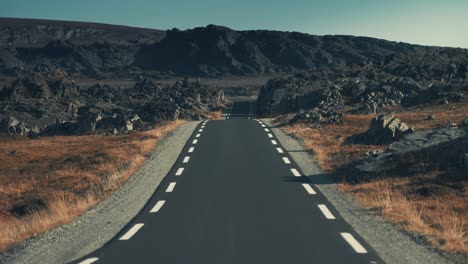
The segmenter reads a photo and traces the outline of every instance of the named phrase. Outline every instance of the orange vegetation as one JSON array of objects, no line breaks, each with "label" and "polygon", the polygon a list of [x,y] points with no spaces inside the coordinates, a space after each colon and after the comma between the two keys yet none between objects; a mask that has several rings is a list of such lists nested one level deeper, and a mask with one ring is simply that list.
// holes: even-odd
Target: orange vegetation
[{"label": "orange vegetation", "polygon": [[121,135],[106,136],[94,135],[45,137],[33,140],[25,138],[16,138],[6,137],[0,138],[0,250],[4,250],[18,242],[57,226],[69,222],[95,204],[117,188],[133,173],[142,165],[147,155],[155,148],[157,141],[168,133],[184,123],[178,120],[157,127],[152,130]]},{"label": "orange vegetation", "polygon": [[[458,172],[444,171],[427,171],[419,175],[408,177],[381,178],[355,184],[348,183],[343,180],[341,187],[352,194],[365,206],[372,209],[383,216],[387,220],[398,225],[405,230],[425,235],[428,240],[445,251],[467,254],[468,230],[468,203],[466,175],[450,175]],[[365,157],[365,153],[370,150],[386,148],[385,146],[353,144],[342,144],[346,138],[354,134],[359,134],[366,131],[374,115],[357,115],[345,114],[340,124],[326,124],[319,127],[310,127],[305,124],[297,124],[285,127],[286,131],[304,139],[304,146],[313,152],[316,159],[323,169],[339,177],[338,169],[346,166]],[[423,106],[406,109],[399,107],[388,108],[387,110],[396,112],[396,116],[417,129],[428,129],[446,126],[450,123],[460,123],[468,114],[468,101],[458,103],[452,103],[447,105]],[[428,115],[435,115],[436,119],[428,120]],[[457,179],[456,183],[451,181]]]}]

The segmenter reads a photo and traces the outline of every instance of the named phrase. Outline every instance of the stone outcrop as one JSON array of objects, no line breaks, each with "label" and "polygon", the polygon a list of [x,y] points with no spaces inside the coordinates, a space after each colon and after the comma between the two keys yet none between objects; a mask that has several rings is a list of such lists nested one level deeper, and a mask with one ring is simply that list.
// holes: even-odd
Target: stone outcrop
[{"label": "stone outcrop", "polygon": [[151,128],[156,124],[180,118],[200,120],[207,117],[209,111],[224,102],[224,95],[221,89],[209,87],[197,81],[193,83],[187,78],[170,85],[156,83],[152,79],[144,77],[140,78],[133,87],[124,89],[113,87],[107,84],[98,83],[86,89],[80,89],[63,69],[46,74],[35,73],[14,81],[12,85],[3,89],[1,93],[9,95],[0,98],[0,133],[29,136],[72,135],[87,133],[127,133],[131,131]]},{"label": "stone outcrop", "polygon": [[420,131],[403,136],[400,140],[391,144],[382,152],[377,153],[362,161],[357,165],[349,177],[349,181],[358,181],[373,177],[385,175],[389,177],[393,175],[402,177],[415,171],[420,171],[429,168],[435,168],[444,169],[451,168],[455,170],[461,170],[465,173],[468,173],[467,159],[468,153],[468,118],[458,127],[448,127],[424,131]]},{"label": "stone outcrop", "polygon": [[387,144],[397,140],[401,138],[405,135],[414,132],[414,129],[410,128],[406,123],[395,117],[393,113],[385,113],[378,116],[372,120],[369,128],[362,139],[365,143],[370,144]]}]

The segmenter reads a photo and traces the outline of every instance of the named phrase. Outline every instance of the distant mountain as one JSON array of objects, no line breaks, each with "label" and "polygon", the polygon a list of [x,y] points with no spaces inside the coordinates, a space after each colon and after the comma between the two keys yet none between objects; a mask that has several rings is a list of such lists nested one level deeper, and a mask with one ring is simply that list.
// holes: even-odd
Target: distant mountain
[{"label": "distant mountain", "polygon": [[165,37],[165,31],[143,28],[139,28],[124,26],[95,23],[32,19],[0,18],[0,47],[41,47],[46,45],[52,41],[69,41],[79,45],[86,45],[105,41],[115,43],[120,43],[125,42],[137,44],[157,42]]},{"label": "distant mountain", "polygon": [[416,62],[417,58],[429,55],[436,58],[445,64],[466,61],[467,50],[462,49],[420,46],[365,37],[343,36],[318,36],[301,33],[259,30],[237,31],[224,27],[212,25],[183,31],[176,29],[166,31],[91,23],[39,20],[0,18],[0,71],[6,74],[17,75],[22,71],[36,71],[47,72],[61,67],[71,73],[79,73],[97,77],[108,74],[126,75],[144,72],[155,74],[159,73],[177,75],[210,76],[237,75],[251,75],[267,73],[289,73],[306,70],[331,67],[345,67],[351,65],[383,64],[398,57],[403,58],[408,57],[411,62]]},{"label": "distant mountain", "polygon": [[[364,37],[342,36],[317,36],[294,32],[267,31],[263,30],[247,31],[237,31],[224,27],[210,25],[206,27],[183,31],[175,29],[167,31],[166,37],[162,41],[143,47],[137,54],[135,64],[143,68],[178,72],[176,73],[211,75],[271,73],[278,72],[288,72],[332,65],[360,64],[372,61],[383,61],[386,56],[394,54],[422,54],[431,48]],[[147,58],[154,58],[152,61]]]}]

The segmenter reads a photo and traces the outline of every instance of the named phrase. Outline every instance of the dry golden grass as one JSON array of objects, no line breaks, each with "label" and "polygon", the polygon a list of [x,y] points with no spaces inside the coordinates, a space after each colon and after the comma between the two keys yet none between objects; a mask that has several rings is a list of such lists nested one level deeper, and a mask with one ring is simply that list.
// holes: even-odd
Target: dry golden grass
[{"label": "dry golden grass", "polygon": [[[422,196],[418,194],[418,190],[422,186],[414,183],[411,179],[405,178],[396,178],[394,179],[383,179],[355,185],[347,184],[343,184],[343,189],[354,194],[363,205],[376,211],[384,216],[384,218],[390,222],[397,224],[405,230],[410,232],[414,232],[425,235],[433,244],[444,250],[451,252],[467,253],[467,225],[466,221],[468,214],[466,190],[462,195],[450,190],[443,194]],[[431,175],[431,177],[437,177],[437,175]],[[427,178],[428,174],[422,177]]]},{"label": "dry golden grass", "polygon": [[[446,251],[467,254],[468,232],[468,225],[466,221],[468,217],[468,202],[466,177],[460,176],[454,178],[463,179],[454,183],[441,176],[451,172],[432,172],[422,175],[415,175],[410,178],[395,177],[387,179],[376,179],[372,181],[355,184],[350,184],[343,181],[342,188],[351,193],[365,206],[374,209],[390,222],[397,224],[407,231],[425,235],[431,243]],[[365,132],[369,125],[371,120],[375,115],[348,115],[344,116],[341,123],[334,125],[324,125],[319,128],[310,127],[303,124],[297,124],[285,127],[286,131],[304,139],[304,146],[313,152],[318,162],[324,170],[334,173],[338,177],[337,170],[365,157],[365,152],[374,149],[382,149],[386,146],[353,144],[342,144],[347,137]],[[417,129],[429,129],[448,125],[450,123],[460,123],[468,114],[468,101],[445,105],[415,107],[410,109],[406,109],[394,107],[387,110],[396,112],[396,116]],[[425,187],[445,190],[434,194],[420,193]],[[433,114],[437,115],[435,120],[428,120],[427,117]]]},{"label": "dry golden grass", "polygon": [[[46,137],[34,140],[23,138],[0,138],[0,201],[0,250],[4,250],[21,241],[52,228],[69,222],[95,204],[117,188],[142,165],[147,155],[156,147],[157,141],[169,132],[186,122],[178,120],[159,126],[152,130],[141,132],[136,132],[124,135],[106,136],[95,135]],[[44,207],[19,216],[13,208],[20,206],[30,206],[37,203],[38,200]]]},{"label": "dry golden grass", "polygon": [[213,111],[212,111],[208,113],[208,118],[212,120],[219,120],[223,119],[222,116],[222,112],[226,109],[226,104],[230,103],[228,101],[224,101],[224,102],[219,104],[215,107],[214,107]]},{"label": "dry golden grass", "polygon": [[314,156],[324,170],[328,171],[347,164],[363,156],[365,152],[371,149],[382,149],[384,146],[373,146],[357,144],[342,145],[342,142],[348,137],[354,134],[364,133],[367,129],[370,123],[370,120],[376,115],[345,115],[342,119],[342,123],[338,125],[325,125],[319,128],[313,128],[303,124],[296,124],[285,128],[288,133],[292,133],[304,139],[304,146],[309,149],[314,153]]},{"label": "dry golden grass", "polygon": [[212,120],[221,120],[222,118],[222,111],[213,111],[209,113],[208,118]]}]

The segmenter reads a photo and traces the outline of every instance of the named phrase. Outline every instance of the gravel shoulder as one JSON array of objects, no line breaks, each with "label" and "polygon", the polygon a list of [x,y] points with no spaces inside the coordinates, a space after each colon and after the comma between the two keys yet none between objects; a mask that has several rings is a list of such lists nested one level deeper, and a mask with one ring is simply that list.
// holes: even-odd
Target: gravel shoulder
[{"label": "gravel shoulder", "polygon": [[6,252],[0,254],[0,263],[67,263],[88,254],[101,247],[110,240],[134,217],[138,214],[155,191],[163,179],[173,166],[187,141],[200,122],[189,122],[175,130],[159,141],[156,148],[138,172],[128,179],[124,185],[90,210],[70,223],[32,238]]},{"label": "gravel shoulder", "polygon": [[301,146],[300,139],[296,139],[288,135],[281,129],[272,124],[272,119],[262,119],[272,130],[282,145],[295,161],[303,172],[306,174],[310,181],[314,183],[322,194],[324,194],[327,198],[340,213],[343,218],[370,244],[383,260],[388,263],[436,264],[455,263],[455,261],[439,254],[425,245],[419,243],[412,237],[408,234],[399,230],[393,225],[384,221],[381,217],[377,216],[361,206],[357,202],[353,197],[339,190],[338,185],[331,177],[323,173],[310,153]]}]

